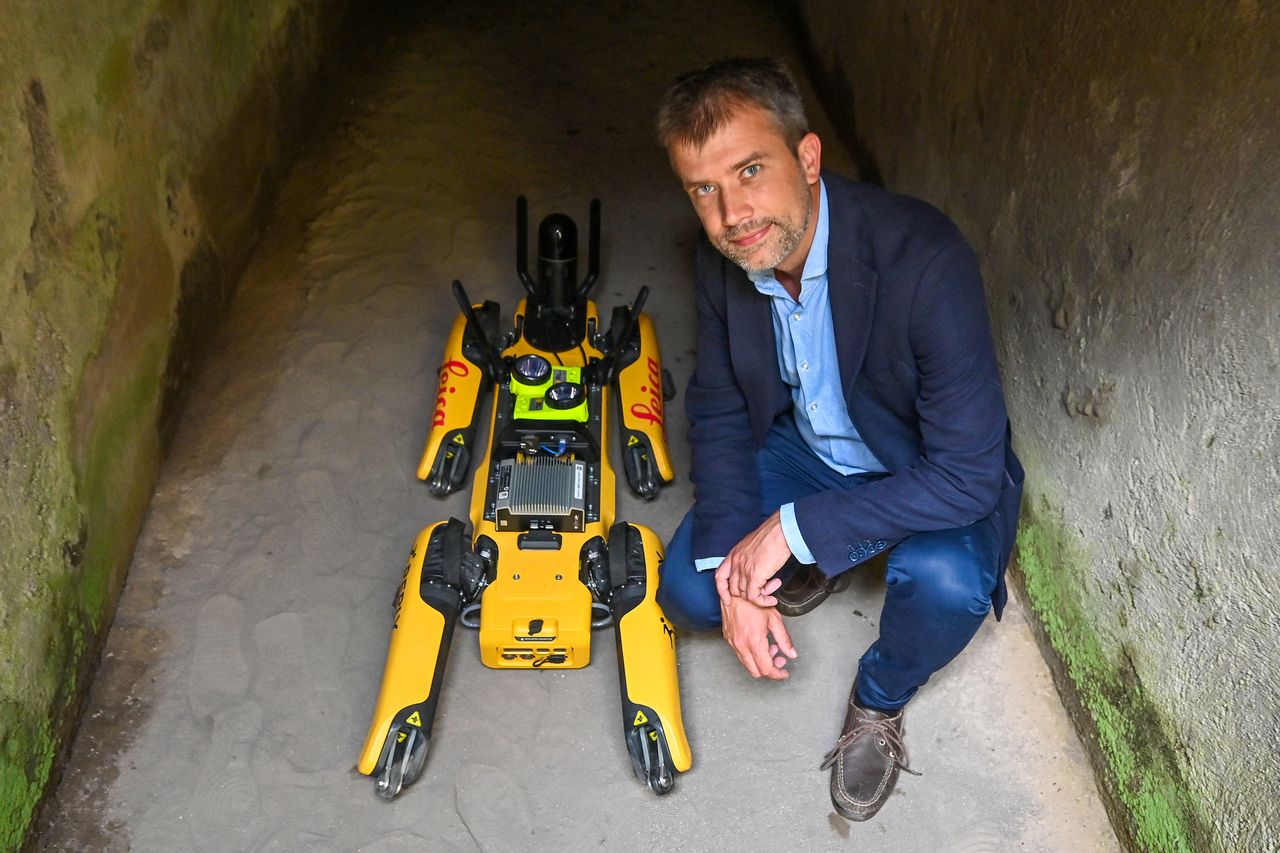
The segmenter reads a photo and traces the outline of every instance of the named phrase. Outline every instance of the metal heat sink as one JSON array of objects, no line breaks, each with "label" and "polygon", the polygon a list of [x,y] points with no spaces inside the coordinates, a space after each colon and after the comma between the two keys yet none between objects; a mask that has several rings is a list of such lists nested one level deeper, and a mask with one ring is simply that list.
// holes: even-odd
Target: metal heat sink
[{"label": "metal heat sink", "polygon": [[568,532],[581,532],[584,526],[586,486],[586,464],[578,461],[563,461],[549,457],[536,457],[526,460],[507,459],[497,464],[498,486],[495,508],[497,527],[501,530],[551,529]]}]

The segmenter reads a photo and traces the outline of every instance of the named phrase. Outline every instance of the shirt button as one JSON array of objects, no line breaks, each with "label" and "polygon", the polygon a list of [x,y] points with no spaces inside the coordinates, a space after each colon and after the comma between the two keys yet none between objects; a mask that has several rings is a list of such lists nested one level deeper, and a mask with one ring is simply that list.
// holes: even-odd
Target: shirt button
[{"label": "shirt button", "polygon": [[797,321],[801,319],[802,312],[797,311],[791,315],[792,321]]},{"label": "shirt button", "polygon": [[809,364],[806,360],[800,364],[800,369],[804,371],[809,371]]},{"label": "shirt button", "polygon": [[809,406],[810,411],[817,411],[818,407],[818,405],[815,401],[815,403],[811,403]]}]

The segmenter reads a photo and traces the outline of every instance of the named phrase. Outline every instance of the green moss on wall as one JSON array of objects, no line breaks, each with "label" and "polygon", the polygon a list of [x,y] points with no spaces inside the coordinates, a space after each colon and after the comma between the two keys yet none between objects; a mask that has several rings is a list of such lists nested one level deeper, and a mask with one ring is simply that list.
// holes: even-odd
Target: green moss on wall
[{"label": "green moss on wall", "polygon": [[[112,598],[137,532],[137,526],[150,495],[151,479],[128,478],[127,472],[153,471],[159,459],[155,426],[161,393],[166,346],[158,341],[141,354],[139,370],[119,393],[112,396],[99,416],[87,444],[87,450],[78,473],[78,489],[86,522],[82,573],[77,592],[80,607],[96,634],[106,613],[109,592]],[[121,483],[134,482],[132,494],[121,490]]]},{"label": "green moss on wall", "polygon": [[1109,798],[1112,816],[1136,847],[1146,851],[1198,851],[1210,849],[1199,799],[1188,789],[1175,761],[1167,729],[1144,694],[1143,686],[1123,647],[1109,648],[1093,629],[1079,595],[1090,575],[1090,556],[1062,522],[1062,513],[1041,496],[1038,507],[1028,499],[1017,541],[1017,560],[1026,596],[1038,622],[1037,628],[1049,648],[1056,676],[1070,682],[1063,694],[1079,699],[1073,710],[1078,726],[1091,737],[1104,794]]},{"label": "green moss on wall", "polygon": [[[151,0],[141,3],[21,4],[0,34],[0,85],[22,95],[21,132],[0,135],[0,161],[16,179],[0,186],[7,203],[0,225],[0,243],[15,260],[0,319],[0,468],[0,852],[24,845],[76,721],[76,713],[115,604],[159,465],[162,399],[178,400],[206,348],[238,271],[259,234],[275,186],[306,123],[311,74],[350,10],[347,0],[312,4],[293,0]],[[155,191],[166,162],[182,163],[185,174]]]},{"label": "green moss on wall", "polygon": [[[51,509],[40,526],[49,543],[26,561],[23,612],[0,635],[0,659],[14,675],[26,675],[22,683],[5,690],[0,712],[0,851],[19,850],[47,786],[62,743],[66,741],[86,672],[92,664],[95,642],[112,607],[150,491],[150,479],[141,479],[136,472],[155,470],[155,420],[164,352],[151,352],[143,356],[153,367],[109,401],[92,436],[78,490],[82,502],[79,519],[74,503]],[[28,529],[26,536],[40,535]]]},{"label": "green moss on wall", "polygon": [[[63,287],[45,288],[39,303],[57,325],[66,341],[69,353],[83,354],[84,361],[98,353],[101,336],[107,328],[106,318],[119,286],[119,276],[124,254],[124,238],[121,224],[122,206],[115,198],[103,197],[95,200],[81,220],[73,236],[66,260],[78,280]],[[74,371],[74,384],[79,384],[83,362],[71,365]],[[97,323],[85,322],[89,318],[97,318]]]},{"label": "green moss on wall", "polygon": [[23,832],[32,819],[51,768],[57,745],[49,720],[33,718],[16,704],[4,703],[0,708],[0,741],[4,745],[0,755],[0,850],[18,850],[23,840]]}]

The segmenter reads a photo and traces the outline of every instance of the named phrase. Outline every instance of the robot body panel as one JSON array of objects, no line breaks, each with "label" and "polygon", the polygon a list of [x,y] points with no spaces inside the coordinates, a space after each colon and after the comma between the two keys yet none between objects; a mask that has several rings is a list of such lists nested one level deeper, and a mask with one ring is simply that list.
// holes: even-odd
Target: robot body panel
[{"label": "robot body panel", "polygon": [[487,383],[483,367],[468,356],[465,348],[467,319],[460,316],[454,323],[446,344],[443,360],[438,370],[438,379],[430,432],[417,471],[419,480],[431,481],[433,492],[444,495],[460,485],[470,459],[483,392]]},{"label": "robot body panel", "polygon": [[665,405],[669,391],[666,385],[656,333],[650,316],[642,313],[638,318],[639,348],[633,360],[620,371],[618,379],[623,445],[626,450],[640,445],[651,457],[661,484],[671,483],[675,476],[668,452],[665,434]]}]

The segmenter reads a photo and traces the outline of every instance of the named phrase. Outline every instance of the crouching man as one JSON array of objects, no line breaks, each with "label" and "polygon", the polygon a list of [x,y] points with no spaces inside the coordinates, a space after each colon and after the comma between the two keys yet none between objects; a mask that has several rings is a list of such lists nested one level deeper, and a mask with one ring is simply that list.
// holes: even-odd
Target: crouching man
[{"label": "crouching man", "polygon": [[1011,449],[1009,425],[975,257],[954,224],[928,204],[821,171],[821,140],[809,131],[801,99],[785,68],[771,60],[726,60],[681,77],[664,96],[658,120],[659,137],[705,231],[697,251],[695,280],[698,321],[696,364],[686,398],[695,502],[667,549],[658,598],[670,618],[690,629],[718,628],[752,677],[787,678],[787,662],[797,656],[782,617],[803,615],[823,601],[851,568],[888,551],[885,598],[878,639],[860,657],[842,731],[822,766],[831,768],[831,795],[836,811],[853,820],[867,820],[884,804],[908,758],[903,738],[903,709],[921,686],[965,647],[993,607],[998,618],[1006,598],[1003,576],[1016,526],[1023,471]]}]

